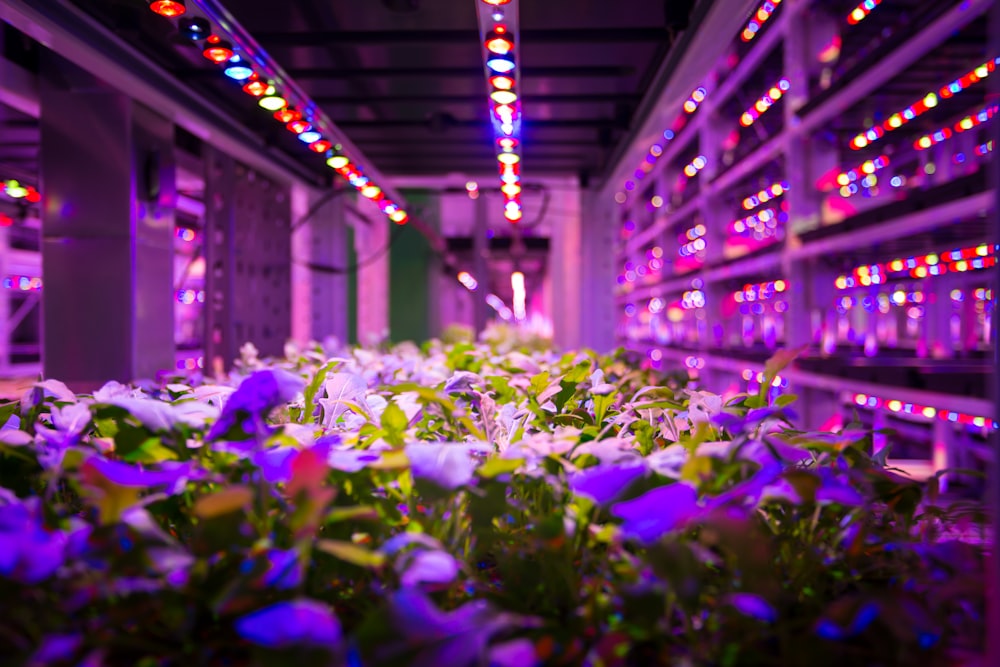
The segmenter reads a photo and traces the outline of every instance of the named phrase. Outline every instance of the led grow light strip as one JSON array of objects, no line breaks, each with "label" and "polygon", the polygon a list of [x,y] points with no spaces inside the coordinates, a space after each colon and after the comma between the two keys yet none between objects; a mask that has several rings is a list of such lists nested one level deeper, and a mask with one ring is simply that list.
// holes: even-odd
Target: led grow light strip
[{"label": "led grow light strip", "polygon": [[34,276],[12,275],[8,275],[3,279],[2,283],[3,289],[14,289],[22,291],[40,291],[43,287],[43,282],[41,277]]},{"label": "led grow light strip", "polygon": [[496,0],[475,0],[484,50],[484,63],[489,92],[488,96],[501,182],[501,192],[504,203],[504,217],[510,222],[516,224],[523,216],[521,200],[521,138],[522,110],[519,89],[520,72],[518,55],[519,39],[518,23],[519,11],[518,0],[509,0],[503,3]]},{"label": "led grow light strip", "polygon": [[742,41],[749,42],[755,37],[761,28],[771,17],[781,3],[781,0],[767,0],[761,4],[742,32],[741,37]]},{"label": "led grow light strip", "polygon": [[939,410],[933,407],[903,401],[896,399],[886,399],[861,393],[852,395],[852,402],[858,406],[874,409],[884,407],[891,412],[906,414],[932,419],[937,418],[941,420],[975,426],[975,427],[996,429],[1000,424],[995,421],[991,421],[984,417],[947,410]]},{"label": "led grow light strip", "polygon": [[342,175],[366,198],[374,201],[388,218],[398,224],[405,224],[409,218],[405,210],[390,198],[344,154],[344,138],[336,140],[332,122],[318,109],[313,101],[293,83],[275,62],[239,28],[236,22],[213,0],[192,0],[198,11],[188,6],[181,12],[164,14],[151,5],[151,10],[175,24],[180,35],[192,41],[204,41],[202,53],[204,57],[219,66],[226,77],[240,84],[243,91],[258,100],[258,105],[280,122],[314,153],[325,155],[329,166]]},{"label": "led grow light strip", "polygon": [[948,99],[988,77],[1000,62],[1000,58],[995,58],[984,63],[971,70],[961,77],[942,87],[936,92],[932,91],[906,108],[893,114],[880,125],[873,126],[853,138],[850,143],[852,149],[859,150],[882,138],[886,134],[900,127],[938,105],[940,99]]},{"label": "led grow light strip", "polygon": [[679,251],[679,257],[686,257],[694,255],[705,250],[707,246],[707,240],[704,238],[707,230],[704,224],[699,224],[687,230],[684,234],[677,239],[680,244]]},{"label": "led grow light strip", "polygon": [[889,165],[889,157],[886,155],[881,155],[871,160],[867,160],[861,164],[854,168],[839,174],[836,179],[837,184],[841,186],[847,186],[860,178],[873,174]]},{"label": "led grow light strip", "polygon": [[781,196],[791,189],[787,181],[782,181],[779,183],[775,183],[761,190],[754,195],[751,195],[743,199],[742,205],[745,210],[750,211],[761,205]]},{"label": "led grow light strip", "polygon": [[955,133],[961,133],[975,128],[990,120],[996,113],[999,107],[995,105],[991,105],[958,121],[951,127],[946,127],[924,136],[914,141],[914,148],[921,151],[925,150],[950,138]]},{"label": "led grow light strip", "polygon": [[851,11],[847,18],[848,24],[855,25],[859,23],[869,16],[874,9],[883,1],[881,0],[865,0]]},{"label": "led grow light strip", "polygon": [[691,178],[695,176],[707,166],[707,158],[703,155],[699,155],[684,167],[683,172],[686,177]]},{"label": "led grow light strip", "polygon": [[889,262],[869,265],[862,265],[855,268],[850,275],[845,274],[837,277],[834,283],[837,289],[848,289],[859,286],[881,285],[887,281],[889,274],[909,272],[910,276],[917,279],[940,275],[949,272],[965,272],[989,268],[996,265],[995,251],[999,247],[982,244],[943,252],[895,259]]},{"label": "led grow light strip", "polygon": [[[741,376],[745,381],[760,384],[765,381],[765,374],[759,371],[755,372],[751,369],[743,369]],[[787,379],[779,375],[777,375],[773,378],[771,386],[774,388],[782,387],[783,388],[788,386],[788,382]]]},{"label": "led grow light strip", "polygon": [[754,103],[754,105],[747,109],[740,117],[740,124],[744,127],[750,127],[790,89],[790,83],[787,79],[782,78]]},{"label": "led grow light strip", "polygon": [[755,284],[746,284],[742,290],[733,291],[732,296],[737,303],[751,303],[757,301],[764,301],[772,298],[778,294],[785,292],[788,287],[788,283],[781,279]]},{"label": "led grow light strip", "polygon": [[39,202],[41,198],[40,194],[33,186],[25,185],[14,179],[9,179],[2,182],[2,191],[7,197],[17,200],[24,200],[33,203]]},{"label": "led grow light strip", "polygon": [[731,230],[737,234],[743,235],[753,231],[757,231],[763,233],[767,227],[767,223],[777,218],[776,213],[774,208],[768,208],[744,218],[734,221],[730,226]]}]

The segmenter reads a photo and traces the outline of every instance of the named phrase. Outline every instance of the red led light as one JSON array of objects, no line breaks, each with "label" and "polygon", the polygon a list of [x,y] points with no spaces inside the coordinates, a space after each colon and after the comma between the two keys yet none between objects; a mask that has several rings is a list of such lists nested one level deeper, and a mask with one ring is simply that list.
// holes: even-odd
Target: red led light
[{"label": "red led light", "polygon": [[500,6],[508,4],[512,1],[510,0],[483,0],[484,3],[489,5],[496,6]]},{"label": "red led light", "polygon": [[212,43],[212,36],[208,40],[211,44],[203,51],[203,55],[208,59],[219,64],[226,62],[234,55],[231,44],[224,40],[220,40],[216,38],[216,42]]},{"label": "red led light", "polygon": [[184,0],[156,0],[150,4],[150,8],[153,12],[165,17],[170,18],[181,16],[186,12],[186,8]]},{"label": "red led light", "polygon": [[513,40],[505,34],[506,30],[503,26],[498,26],[487,38],[485,44],[486,48],[491,52],[498,55],[505,55],[513,51],[514,47]]},{"label": "red led light", "polygon": [[330,141],[322,139],[309,144],[310,149],[317,153],[324,153],[332,148],[332,144]]},{"label": "red led light", "polygon": [[286,124],[302,119],[302,115],[299,111],[293,108],[286,108],[276,111],[274,114],[275,119]]},{"label": "red led light", "polygon": [[518,140],[514,138],[510,137],[501,137],[497,142],[500,147],[504,149],[512,149],[518,145]]},{"label": "red led light", "polygon": [[25,197],[27,201],[32,203],[36,203],[40,201],[41,197],[40,193],[33,187],[29,186],[27,189],[27,193]]},{"label": "red led light", "polygon": [[264,82],[257,80],[252,80],[243,86],[243,91],[255,97],[259,97],[265,94],[269,86]]},{"label": "red led light", "polygon": [[312,128],[308,122],[300,119],[289,122],[286,126],[288,130],[296,134],[300,134]]}]

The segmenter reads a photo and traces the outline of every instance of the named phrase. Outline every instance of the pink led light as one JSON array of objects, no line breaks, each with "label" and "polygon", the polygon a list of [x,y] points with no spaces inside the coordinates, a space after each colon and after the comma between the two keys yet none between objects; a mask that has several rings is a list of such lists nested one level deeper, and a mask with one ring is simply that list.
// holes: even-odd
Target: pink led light
[{"label": "pink led light", "polygon": [[770,18],[780,4],[782,0],[770,0],[762,3],[741,33],[741,39],[745,42],[750,42],[757,34],[761,28]]},{"label": "pink led light", "polygon": [[754,105],[747,109],[740,117],[740,124],[744,127],[750,127],[755,122],[791,88],[788,79],[782,78],[754,103]]},{"label": "pink led light", "polygon": [[859,150],[882,138],[886,134],[913,120],[938,105],[940,99],[948,99],[984,79],[995,70],[996,66],[1000,61],[1000,57],[988,61],[971,70],[961,77],[942,87],[937,91],[932,91],[906,108],[889,116],[882,124],[873,126],[853,138],[850,143],[852,149]]}]

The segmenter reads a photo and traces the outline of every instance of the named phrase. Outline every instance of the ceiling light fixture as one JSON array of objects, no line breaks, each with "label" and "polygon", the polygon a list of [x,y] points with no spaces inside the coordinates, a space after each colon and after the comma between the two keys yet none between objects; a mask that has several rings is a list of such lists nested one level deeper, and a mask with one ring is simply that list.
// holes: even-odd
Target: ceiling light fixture
[{"label": "ceiling light fixture", "polygon": [[207,45],[203,52],[204,57],[219,64],[229,61],[234,55],[234,51],[230,42],[223,40],[216,35],[212,35],[207,38]]}]

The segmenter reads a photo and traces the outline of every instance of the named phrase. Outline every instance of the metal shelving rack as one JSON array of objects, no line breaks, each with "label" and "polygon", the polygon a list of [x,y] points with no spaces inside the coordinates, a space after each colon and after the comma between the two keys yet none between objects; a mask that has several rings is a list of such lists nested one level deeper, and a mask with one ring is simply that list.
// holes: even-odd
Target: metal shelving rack
[{"label": "metal shelving rack", "polygon": [[655,365],[682,363],[709,388],[753,389],[766,360],[777,348],[805,346],[800,359],[780,377],[774,390],[799,394],[799,414],[809,427],[831,427],[856,415],[871,426],[896,428],[902,438],[880,438],[876,447],[892,442],[894,456],[916,474],[927,475],[946,467],[983,467],[990,456],[986,438],[998,419],[993,402],[986,400],[993,365],[991,332],[994,249],[990,244],[994,197],[987,176],[996,106],[983,79],[996,75],[1000,53],[988,53],[987,16],[991,0],[928,3],[917,0],[849,1],[772,0],[759,5],[744,28],[717,61],[701,63],[701,82],[688,100],[673,100],[677,112],[634,173],[613,188],[619,232],[616,337]]}]

